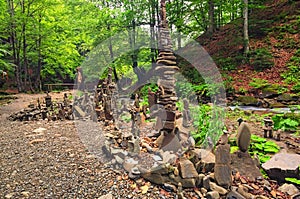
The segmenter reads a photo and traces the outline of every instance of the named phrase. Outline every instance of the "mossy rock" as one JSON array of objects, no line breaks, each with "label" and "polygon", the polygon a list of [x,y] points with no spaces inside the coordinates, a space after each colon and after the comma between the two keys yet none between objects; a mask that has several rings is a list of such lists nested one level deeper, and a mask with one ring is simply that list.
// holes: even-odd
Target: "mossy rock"
[{"label": "mossy rock", "polygon": [[256,106],[258,103],[258,99],[254,98],[256,97],[250,96],[239,96],[237,100],[238,100],[238,101],[241,105],[252,106]]},{"label": "mossy rock", "polygon": [[297,97],[292,96],[289,94],[283,94],[278,96],[277,101],[282,102],[282,101],[287,102],[296,101],[297,99]]},{"label": "mossy rock", "polygon": [[265,98],[274,98],[279,96],[278,92],[275,88],[269,87],[265,87],[267,88],[262,89],[262,93],[260,97]]}]

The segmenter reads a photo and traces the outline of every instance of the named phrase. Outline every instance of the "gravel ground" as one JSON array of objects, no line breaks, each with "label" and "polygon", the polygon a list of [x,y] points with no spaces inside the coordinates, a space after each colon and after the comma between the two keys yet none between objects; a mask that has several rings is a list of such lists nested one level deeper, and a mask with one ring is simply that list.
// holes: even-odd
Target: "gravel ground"
[{"label": "gravel ground", "polygon": [[[74,121],[53,121],[49,122],[45,121],[15,122],[9,121],[5,118],[13,112],[18,111],[25,107],[30,101],[45,95],[31,95],[21,94],[17,95],[18,99],[7,105],[0,107],[0,198],[98,198],[103,195],[110,193],[116,198],[174,198],[175,193],[170,193],[154,185],[150,185],[148,191],[142,194],[140,189],[135,187],[133,181],[129,180],[126,174],[122,171],[115,170],[105,165],[105,159],[94,155],[88,149],[81,138],[85,138],[88,132],[78,132]],[[193,198],[190,194],[187,198]]]}]

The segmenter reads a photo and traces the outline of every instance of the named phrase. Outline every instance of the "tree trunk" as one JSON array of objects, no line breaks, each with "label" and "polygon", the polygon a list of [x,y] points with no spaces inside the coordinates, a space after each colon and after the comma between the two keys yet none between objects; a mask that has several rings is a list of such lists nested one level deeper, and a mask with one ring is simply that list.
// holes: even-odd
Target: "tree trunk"
[{"label": "tree trunk", "polygon": [[42,61],[41,46],[42,42],[41,27],[41,22],[42,18],[41,14],[39,14],[38,27],[38,36],[37,45],[38,55],[38,59],[37,68],[35,72],[36,76],[34,84],[35,89],[41,91],[42,86],[41,85],[41,73]]},{"label": "tree trunk", "polygon": [[13,55],[13,62],[15,66],[15,72],[14,70],[18,91],[20,91],[22,90],[20,78],[20,64],[17,47],[16,33],[15,14],[14,1],[12,0],[7,0],[7,2],[10,18],[10,41],[12,49]]},{"label": "tree trunk", "polygon": [[243,29],[244,41],[244,53],[246,56],[249,52],[249,43],[248,26],[248,0],[243,0],[244,4],[243,7],[243,11],[244,25]]},{"label": "tree trunk", "polygon": [[215,13],[214,4],[214,0],[209,0],[208,5],[209,3],[209,14],[208,12],[209,18],[209,26],[208,31],[211,35],[215,30],[215,15],[214,17]]},{"label": "tree trunk", "polygon": [[156,13],[155,0],[151,0],[150,12],[148,13],[151,13],[150,20],[150,31],[151,39],[150,43],[151,47],[151,64],[153,69],[155,66],[155,60],[157,52],[156,53],[155,43],[156,39],[155,41],[155,24],[156,20],[155,19]]}]

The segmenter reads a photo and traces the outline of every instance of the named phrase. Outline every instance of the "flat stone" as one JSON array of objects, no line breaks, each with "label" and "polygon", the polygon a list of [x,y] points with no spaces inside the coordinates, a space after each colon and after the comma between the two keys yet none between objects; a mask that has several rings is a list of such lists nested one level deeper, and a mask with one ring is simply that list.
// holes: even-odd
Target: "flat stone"
[{"label": "flat stone", "polygon": [[277,154],[276,154],[269,160],[266,163],[262,164],[262,168],[266,171],[270,178],[275,179],[280,181],[284,181],[284,178],[288,177],[292,177],[299,178],[300,176],[299,171],[300,159],[300,155],[296,154],[283,153],[279,153]]},{"label": "flat stone", "polygon": [[237,144],[239,148],[242,152],[246,152],[248,150],[250,143],[251,134],[250,129],[247,123],[243,122],[242,122],[240,126],[238,127],[237,134]]},{"label": "flat stone", "polygon": [[278,188],[278,190],[284,193],[286,193],[290,196],[297,194],[299,194],[300,192],[295,185],[291,184],[288,184],[286,183],[284,184]]},{"label": "flat stone", "polygon": [[186,159],[180,159],[179,162],[179,170],[182,178],[196,178],[198,177],[198,173],[195,168],[193,163],[190,160]]},{"label": "flat stone", "polygon": [[156,67],[155,70],[155,71],[159,72],[170,71],[177,71],[180,69],[176,66],[170,66],[160,65]]},{"label": "flat stone", "polygon": [[262,175],[259,169],[256,165],[256,163],[250,156],[248,152],[244,153],[240,152],[236,152],[238,153],[231,154],[231,165],[230,165],[232,169],[233,170],[240,173],[240,175],[248,177],[251,181],[253,181],[258,178],[261,177],[262,177]]}]

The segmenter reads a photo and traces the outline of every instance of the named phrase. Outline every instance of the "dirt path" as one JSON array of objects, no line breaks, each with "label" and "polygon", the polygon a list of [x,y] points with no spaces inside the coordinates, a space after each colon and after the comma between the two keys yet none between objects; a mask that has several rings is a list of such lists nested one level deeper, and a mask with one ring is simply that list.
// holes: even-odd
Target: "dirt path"
[{"label": "dirt path", "polygon": [[[103,195],[111,193],[116,198],[162,198],[161,193],[161,189],[153,185],[151,186],[146,194],[140,194],[140,190],[131,188],[132,182],[125,174],[114,170],[106,166],[94,155],[90,153],[82,142],[78,135],[74,121],[53,121],[49,122],[45,121],[13,122],[6,119],[9,114],[13,112],[18,111],[27,106],[32,100],[36,100],[45,96],[44,94],[31,95],[23,94],[17,94],[18,99],[7,105],[0,107],[0,198],[97,198]],[[168,192],[169,198],[173,198],[172,194]]]}]

